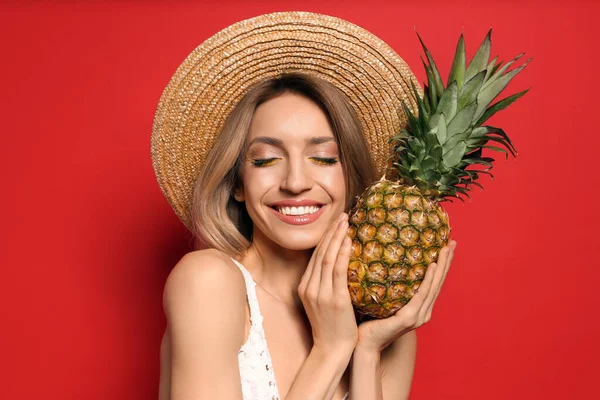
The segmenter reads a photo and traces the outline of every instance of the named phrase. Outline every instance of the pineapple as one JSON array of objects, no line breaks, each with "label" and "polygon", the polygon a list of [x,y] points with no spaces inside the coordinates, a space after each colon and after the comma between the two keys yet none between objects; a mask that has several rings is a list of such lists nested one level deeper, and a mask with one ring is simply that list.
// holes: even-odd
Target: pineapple
[{"label": "pineapple", "polygon": [[519,67],[507,72],[509,68],[522,54],[504,65],[495,58],[489,62],[491,46],[491,28],[467,68],[463,34],[459,39],[450,73],[445,88],[433,58],[419,36],[427,61],[423,61],[427,76],[423,99],[413,85],[413,90],[418,103],[418,116],[413,114],[404,104],[404,110],[408,118],[408,126],[390,140],[394,150],[390,171],[383,178],[366,189],[350,212],[348,233],[353,242],[348,271],[348,286],[354,307],[359,313],[376,318],[386,318],[394,314],[412,298],[421,284],[428,266],[437,260],[440,249],[449,242],[451,229],[448,216],[439,203],[455,198],[470,197],[468,193],[472,185],[484,189],[477,181],[480,175],[490,173],[494,159],[482,155],[483,148],[516,156],[516,148],[502,129],[483,124],[493,115],[508,106],[525,94],[527,90],[517,93],[491,105],[492,101],[500,94],[516,74],[522,70],[530,60]]}]

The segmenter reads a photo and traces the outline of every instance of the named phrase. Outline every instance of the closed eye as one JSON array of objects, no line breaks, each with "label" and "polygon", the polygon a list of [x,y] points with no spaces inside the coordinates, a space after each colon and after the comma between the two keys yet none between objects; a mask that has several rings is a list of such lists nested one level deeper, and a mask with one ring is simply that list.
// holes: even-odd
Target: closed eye
[{"label": "closed eye", "polygon": [[267,166],[272,164],[281,158],[269,158],[267,159],[253,159],[251,162],[254,166],[259,167]]},{"label": "closed eye", "polygon": [[310,159],[318,164],[323,165],[331,165],[335,164],[340,160],[336,157],[327,158],[325,157],[310,157]]}]

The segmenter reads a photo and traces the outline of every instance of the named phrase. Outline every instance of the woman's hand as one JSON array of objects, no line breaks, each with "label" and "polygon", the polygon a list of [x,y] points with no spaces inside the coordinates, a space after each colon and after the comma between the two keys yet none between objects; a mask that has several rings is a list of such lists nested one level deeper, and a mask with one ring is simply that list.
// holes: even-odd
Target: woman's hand
[{"label": "woman's hand", "polygon": [[428,268],[424,279],[418,291],[405,307],[401,309],[394,315],[386,319],[365,321],[358,326],[358,339],[357,348],[371,352],[380,352],[391,343],[404,334],[423,325],[430,320],[433,308],[453,259],[456,242],[452,241],[449,245],[443,248],[436,263],[431,264]]},{"label": "woman's hand", "polygon": [[343,213],[326,231],[315,249],[305,272],[298,287],[298,293],[310,322],[312,328],[314,348],[321,349],[327,352],[335,350],[341,350],[351,354],[356,345],[358,337],[356,321],[347,285],[347,271],[351,245],[351,240],[347,237],[348,221],[348,215]]}]

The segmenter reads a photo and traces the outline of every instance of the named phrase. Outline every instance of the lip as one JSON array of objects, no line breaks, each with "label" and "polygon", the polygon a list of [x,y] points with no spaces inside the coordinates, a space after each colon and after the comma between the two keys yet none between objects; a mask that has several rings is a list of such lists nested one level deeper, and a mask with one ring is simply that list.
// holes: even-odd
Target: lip
[{"label": "lip", "polygon": [[[322,214],[327,206],[317,202],[313,202],[302,204],[302,202],[298,202],[282,201],[283,202],[274,203],[269,209],[282,221],[288,224],[295,225],[306,225],[315,222]],[[320,205],[319,210],[313,214],[301,215],[302,216],[294,215],[285,215],[281,213],[272,207],[279,206],[309,206],[311,205]]]}]

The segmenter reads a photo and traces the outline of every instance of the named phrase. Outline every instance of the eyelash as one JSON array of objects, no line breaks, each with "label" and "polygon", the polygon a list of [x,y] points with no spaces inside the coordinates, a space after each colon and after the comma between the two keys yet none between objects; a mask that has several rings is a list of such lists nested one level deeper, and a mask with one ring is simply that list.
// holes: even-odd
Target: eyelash
[{"label": "eyelash", "polygon": [[339,161],[338,158],[334,157],[327,158],[321,157],[311,157],[310,159],[315,161],[319,164],[324,165],[333,165],[337,163]]},{"label": "eyelash", "polygon": [[279,159],[277,158],[271,158],[267,159],[255,159],[251,161],[252,164],[257,167],[261,167],[272,164],[275,161]]},{"label": "eyelash", "polygon": [[[335,157],[328,158],[320,157],[310,157],[310,159],[321,165],[333,165],[340,161]],[[257,167],[262,167],[267,166],[272,164],[280,158],[269,158],[267,159],[255,159],[250,162]]]}]

